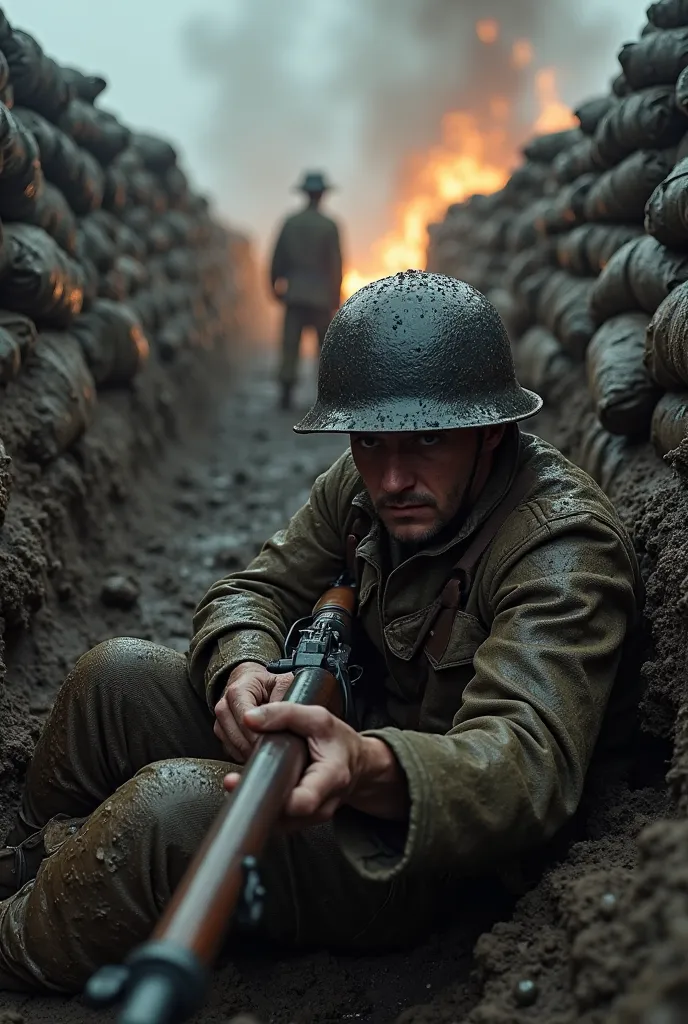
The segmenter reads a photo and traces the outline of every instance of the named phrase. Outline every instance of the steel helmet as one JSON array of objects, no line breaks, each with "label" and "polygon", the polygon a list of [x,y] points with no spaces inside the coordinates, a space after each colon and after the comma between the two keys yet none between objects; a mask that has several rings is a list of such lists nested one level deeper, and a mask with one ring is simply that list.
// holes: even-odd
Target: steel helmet
[{"label": "steel helmet", "polygon": [[465,283],[447,276],[417,271],[407,271],[377,281],[357,291],[336,313],[326,333],[320,358],[317,401],[296,427],[295,432],[417,432],[507,424],[535,415],[543,405],[540,397],[518,385],[507,331],[496,309],[482,293]]}]

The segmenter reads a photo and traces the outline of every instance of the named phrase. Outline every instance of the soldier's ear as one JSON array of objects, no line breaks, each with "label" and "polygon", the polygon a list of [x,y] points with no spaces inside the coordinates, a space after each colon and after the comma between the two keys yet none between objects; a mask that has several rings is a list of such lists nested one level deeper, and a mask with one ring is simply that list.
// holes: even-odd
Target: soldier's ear
[{"label": "soldier's ear", "polygon": [[495,450],[501,442],[505,434],[506,426],[503,425],[484,427],[483,434],[483,450],[490,452]]}]

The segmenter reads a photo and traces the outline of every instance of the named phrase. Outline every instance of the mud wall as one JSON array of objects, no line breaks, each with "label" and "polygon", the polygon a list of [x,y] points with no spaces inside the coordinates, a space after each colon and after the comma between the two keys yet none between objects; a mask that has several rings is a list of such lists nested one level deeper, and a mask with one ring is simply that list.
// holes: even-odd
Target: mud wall
[{"label": "mud wall", "polygon": [[[206,199],[194,192],[170,143],[124,126],[100,104],[106,81],[63,66],[43,53],[38,41],[11,24],[0,10],[0,543],[0,832],[4,830],[39,724],[74,653],[62,640],[68,627],[81,650],[97,640],[84,605],[83,579],[98,570],[126,529],[127,498],[181,434],[201,425],[213,374],[224,358],[239,325],[246,243],[214,220]],[[133,581],[103,581],[102,602],[127,603],[137,598]]]},{"label": "mud wall", "polygon": [[688,915],[684,881],[688,870],[688,731],[688,283],[688,5],[682,0],[661,0],[650,8],[642,37],[620,50],[620,74],[607,95],[593,98],[577,110],[580,128],[534,139],[524,150],[524,161],[501,192],[451,207],[442,223],[432,227],[427,267],[467,280],[492,297],[507,325],[521,382],[543,394],[546,408],[533,427],[591,474],[612,497],[634,539],[647,587],[640,744],[616,778],[590,779],[577,840],[519,903],[514,918],[481,939],[476,950],[484,996],[467,1021],[674,1021],[688,1019]]}]

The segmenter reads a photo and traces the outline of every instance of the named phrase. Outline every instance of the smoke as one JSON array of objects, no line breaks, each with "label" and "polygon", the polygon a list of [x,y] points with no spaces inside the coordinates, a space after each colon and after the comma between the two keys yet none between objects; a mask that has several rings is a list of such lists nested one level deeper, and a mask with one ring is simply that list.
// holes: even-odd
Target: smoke
[{"label": "smoke", "polygon": [[[387,226],[386,218],[400,166],[410,149],[423,149],[438,141],[442,114],[452,108],[478,109],[494,93],[518,100],[517,134],[524,130],[530,115],[533,69],[513,71],[507,58],[514,40],[529,39],[535,50],[535,68],[555,65],[564,100],[575,102],[598,90],[616,73],[614,58],[622,39],[618,24],[596,4],[588,20],[571,0],[348,0],[338,3],[307,0],[231,0],[225,17],[198,14],[184,32],[185,59],[193,71],[209,79],[213,98],[199,125],[223,212],[265,246],[290,202],[290,188],[306,166],[325,170],[339,187],[330,205],[344,223],[347,253],[359,257]],[[476,36],[476,21],[492,17],[500,22],[500,41],[494,46],[481,45]],[[635,35],[636,24],[626,25],[626,35]]]}]

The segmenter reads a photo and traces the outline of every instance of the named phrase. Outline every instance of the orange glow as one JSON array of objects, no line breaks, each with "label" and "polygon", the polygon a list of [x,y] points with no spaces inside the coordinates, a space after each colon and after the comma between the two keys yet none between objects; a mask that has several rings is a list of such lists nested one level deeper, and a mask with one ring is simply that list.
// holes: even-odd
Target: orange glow
[{"label": "orange glow", "polygon": [[515,41],[512,47],[512,66],[520,70],[524,69],[532,64],[534,57],[534,52],[533,47],[530,41],[525,39],[520,39]]},{"label": "orange glow", "polygon": [[[411,154],[408,158],[398,198],[392,210],[392,229],[372,245],[364,266],[348,268],[343,281],[343,297],[347,298],[362,286],[381,277],[411,268],[421,269],[426,266],[427,225],[443,218],[449,204],[466,201],[473,194],[491,194],[503,187],[520,160],[517,144],[510,131],[513,114],[512,100],[496,94],[490,101],[487,115],[481,118],[466,109],[445,114],[442,122],[441,141],[426,152]],[[570,111],[559,98],[555,74],[552,69],[544,69],[535,75],[535,89],[538,105],[538,115],[530,134],[540,134],[574,127],[577,123]]]},{"label": "orange glow", "polygon": [[482,19],[476,23],[476,34],[481,42],[488,45],[494,44],[499,39],[500,27],[498,21],[494,19]]},{"label": "orange glow", "polygon": [[571,111],[559,98],[555,69],[547,68],[537,72],[535,78],[535,88],[540,110],[540,114],[533,127],[534,134],[543,134],[555,132],[577,127],[578,122]]}]

